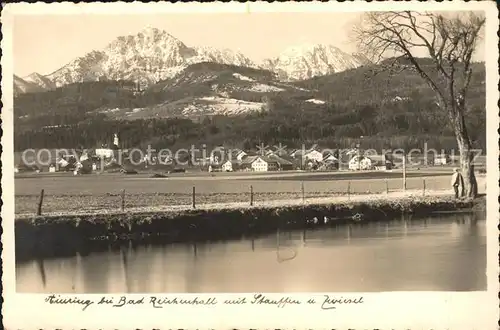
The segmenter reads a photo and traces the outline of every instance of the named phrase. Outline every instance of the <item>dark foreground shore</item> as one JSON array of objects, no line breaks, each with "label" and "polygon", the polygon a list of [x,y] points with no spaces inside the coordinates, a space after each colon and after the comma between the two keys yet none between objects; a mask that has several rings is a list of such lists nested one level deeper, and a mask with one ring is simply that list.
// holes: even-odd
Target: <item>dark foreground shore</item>
[{"label": "dark foreground shore", "polygon": [[392,221],[406,214],[421,217],[437,212],[472,211],[485,209],[486,197],[482,196],[474,200],[457,200],[445,196],[415,197],[357,202],[280,206],[258,207],[235,209],[213,209],[152,212],[100,214],[28,217],[15,220],[16,260],[21,261],[40,258],[73,256],[77,253],[84,254],[108,248],[111,244],[118,244],[128,241],[147,243],[161,242],[166,243],[208,241],[221,240],[262,234],[281,229],[299,229],[355,223],[364,223],[378,221]]}]

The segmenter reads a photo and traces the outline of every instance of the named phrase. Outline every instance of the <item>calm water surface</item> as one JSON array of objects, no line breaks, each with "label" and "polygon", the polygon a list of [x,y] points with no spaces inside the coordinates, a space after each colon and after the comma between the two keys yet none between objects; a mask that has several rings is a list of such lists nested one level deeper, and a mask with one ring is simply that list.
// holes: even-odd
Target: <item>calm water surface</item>
[{"label": "calm water surface", "polygon": [[135,246],[124,244],[121,248],[70,258],[32,261],[16,264],[17,292],[91,293],[222,292],[283,292],[326,291],[430,291],[434,290],[455,291],[486,290],[486,235],[484,215],[455,214],[421,219],[407,219],[395,222],[345,226],[304,231],[280,231],[266,236],[224,242],[145,246]]}]

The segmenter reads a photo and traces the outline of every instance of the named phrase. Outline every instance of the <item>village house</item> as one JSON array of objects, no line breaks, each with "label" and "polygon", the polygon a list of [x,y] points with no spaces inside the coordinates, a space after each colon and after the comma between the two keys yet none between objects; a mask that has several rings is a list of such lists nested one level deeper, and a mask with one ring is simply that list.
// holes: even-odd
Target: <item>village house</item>
[{"label": "village house", "polygon": [[265,156],[278,156],[277,153],[273,150],[268,150],[265,152]]},{"label": "village house", "polygon": [[54,164],[50,164],[49,168],[48,169],[50,173],[52,173],[56,172],[56,165]]},{"label": "village house", "polygon": [[109,148],[96,148],[95,151],[96,156],[97,156],[101,158],[109,159],[114,157],[114,150]]},{"label": "village house", "polygon": [[290,153],[289,155],[290,157],[295,159],[296,158],[300,158],[302,154],[302,150],[300,149],[293,149]]},{"label": "village house", "polygon": [[[172,155],[168,153],[164,152],[158,152],[154,150],[150,152],[146,154],[145,154],[141,162],[147,168],[148,166],[163,165],[167,165],[172,164],[173,160]],[[137,161],[134,158],[133,160],[129,154],[127,158],[129,160]],[[199,159],[195,159],[195,161],[199,162],[200,160]]]},{"label": "village house", "polygon": [[242,161],[248,154],[244,151],[240,150],[237,154],[236,157],[238,161]]},{"label": "village house", "polygon": [[349,170],[368,170],[372,169],[372,161],[370,158],[356,155],[351,158],[349,162]]},{"label": "village house", "polygon": [[244,151],[240,149],[233,149],[230,151],[230,155],[231,159],[239,161],[241,161],[247,156],[248,156],[247,152]]},{"label": "village house", "polygon": [[315,149],[304,150],[300,149],[296,149],[291,152],[289,156],[295,159],[300,158],[304,160],[308,160],[312,161],[321,162],[323,161],[323,154],[319,151]]},{"label": "village house", "polygon": [[392,161],[390,160],[388,156],[384,155],[371,155],[369,157],[372,163],[372,169],[379,170],[389,170],[393,169],[394,165]]},{"label": "village house", "polygon": [[[271,149],[266,151],[265,156],[273,156],[282,157],[286,157],[290,154],[289,153],[286,148],[287,147],[281,146],[279,147],[281,148],[274,150]],[[278,148],[277,145],[276,148]]]},{"label": "village house", "polygon": [[339,160],[332,152],[328,152],[328,151],[323,153],[323,160],[322,162],[318,164],[318,170],[338,170],[339,168]]},{"label": "village house", "polygon": [[450,163],[451,159],[449,155],[445,153],[441,153],[441,154],[436,156],[434,159],[434,165],[446,165]]},{"label": "village house", "polygon": [[74,150],[66,149],[37,149],[33,150],[29,150],[25,152],[15,152],[14,154],[15,170],[17,173],[21,172],[32,171],[36,171],[45,172],[50,170],[50,166],[54,165],[57,170],[64,166],[60,166],[59,162],[65,158],[73,157],[74,158],[79,157],[79,155],[73,155]]},{"label": "village house", "polygon": [[249,170],[259,172],[272,171],[293,170],[293,163],[277,156],[248,156],[241,162],[240,167],[243,170]]},{"label": "village house", "polygon": [[339,166],[338,162],[327,161],[322,163],[318,166],[318,170],[323,171],[330,171],[337,170],[339,169],[338,165]]},{"label": "village house", "polygon": [[284,158],[277,156],[269,156],[270,161],[274,161],[277,162],[277,166],[279,171],[282,171],[293,170],[294,166],[293,162],[290,161]]},{"label": "village house", "polygon": [[304,155],[305,159],[310,160],[312,160],[318,162],[322,162],[323,160],[323,155],[322,153],[318,151],[313,149],[313,150],[306,151],[306,152]]},{"label": "village house", "polygon": [[110,159],[115,157],[116,150],[119,150],[119,139],[117,134],[115,132],[114,136],[112,148],[108,148],[104,146],[95,149],[95,154],[96,156],[101,158]]},{"label": "village house", "polygon": [[349,170],[389,170],[393,168],[393,163],[384,155],[379,155],[361,156],[355,155],[357,156],[353,156],[349,162]]},{"label": "village house", "polygon": [[354,149],[343,149],[339,150],[338,155],[338,169],[341,170],[350,170],[350,164],[351,158],[359,154],[359,150],[352,148]]},{"label": "village house", "polygon": [[221,172],[222,170],[221,166],[216,164],[210,164],[208,167],[208,172]]},{"label": "village house", "polygon": [[222,164],[221,169],[224,172],[231,172],[239,170],[241,165],[241,161],[237,160],[228,160]]},{"label": "village house", "polygon": [[214,149],[210,154],[210,164],[215,165],[221,165],[226,157],[229,157],[229,155],[226,155],[226,151],[224,147],[220,146],[215,148]]},{"label": "village house", "polygon": [[330,153],[325,153],[323,156],[323,162],[338,162],[338,158],[334,155]]}]

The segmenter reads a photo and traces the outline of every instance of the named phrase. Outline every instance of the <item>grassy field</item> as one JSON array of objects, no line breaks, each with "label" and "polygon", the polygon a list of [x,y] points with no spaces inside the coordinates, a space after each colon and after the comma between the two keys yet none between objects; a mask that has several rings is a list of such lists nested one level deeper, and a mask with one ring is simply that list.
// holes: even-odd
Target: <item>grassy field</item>
[{"label": "grassy field", "polygon": [[[25,175],[15,179],[15,214],[32,214],[36,212],[41,189],[44,189],[43,213],[78,211],[84,209],[91,211],[121,209],[121,191],[125,190],[125,208],[188,205],[192,204],[192,191],[195,186],[195,199],[197,205],[216,203],[249,203],[251,185],[253,190],[253,200],[256,205],[270,201],[283,200],[302,199],[302,184],[305,199],[328,197],[352,194],[375,194],[402,190],[401,172],[394,172],[351,172],[311,173],[305,172],[267,173],[218,173],[213,176],[207,173],[172,174],[167,178],[150,178],[148,174],[131,175],[115,174],[97,174],[78,176],[60,173],[52,174]],[[438,171],[408,171],[407,176],[407,190],[423,190],[424,183],[427,191],[449,189],[450,173],[442,169]],[[480,180],[480,191],[484,191],[484,182]]]}]

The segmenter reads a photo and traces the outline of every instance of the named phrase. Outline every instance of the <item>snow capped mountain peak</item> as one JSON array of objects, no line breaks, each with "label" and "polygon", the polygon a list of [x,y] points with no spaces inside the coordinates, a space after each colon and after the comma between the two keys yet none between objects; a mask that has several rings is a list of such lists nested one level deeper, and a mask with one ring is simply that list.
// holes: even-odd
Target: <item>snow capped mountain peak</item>
[{"label": "snow capped mountain peak", "polygon": [[210,47],[201,47],[191,48],[175,37],[163,30],[158,29],[151,26],[147,26],[135,35],[119,36],[101,51],[94,51],[76,60],[50,75],[51,79],[59,86],[74,82],[99,79],[101,77],[114,80],[125,79],[140,80],[147,85],[162,80],[173,77],[191,64],[203,62],[213,62],[243,66],[253,66],[252,61],[239,52],[234,52],[228,49],[217,49]]},{"label": "snow capped mountain peak", "polygon": [[41,87],[42,89],[47,90],[54,88],[55,88],[55,84],[48,78],[36,72],[34,72],[29,75],[25,77],[22,78],[24,81],[35,84]]},{"label": "snow capped mountain peak", "polygon": [[293,46],[286,49],[275,59],[266,61],[262,66],[276,71],[281,79],[286,80],[294,80],[307,79],[319,75],[329,74],[355,68],[367,63],[352,55],[347,54],[338,48],[332,45],[318,44],[303,44],[301,45]]},{"label": "snow capped mountain peak", "polygon": [[34,72],[30,74],[22,78],[22,79],[27,80],[31,80],[42,79],[43,77],[44,76],[36,72]]},{"label": "snow capped mountain peak", "polygon": [[255,65],[250,59],[240,52],[231,50],[226,48],[222,49],[218,49],[211,47],[205,46],[200,47],[196,47],[195,50],[197,52],[197,56],[196,60],[201,62],[202,61],[214,62],[224,64],[253,67]]},{"label": "snow capped mountain peak", "polygon": [[319,75],[323,75],[350,69],[369,63],[368,59],[362,55],[350,55],[331,45],[321,44],[304,44],[287,48],[276,58],[264,60],[261,65],[257,65],[242,53],[228,49],[218,49],[211,47],[191,47],[167,32],[151,26],[146,26],[137,33],[124,36],[120,36],[113,40],[103,50],[94,50],[73,60],[54,72],[45,76],[35,73],[24,78],[25,83],[38,85],[43,90],[50,89],[72,83],[103,79],[114,80],[132,80],[137,81],[146,86],[174,76],[183,71],[188,65],[204,62],[208,62],[249,67],[259,67],[276,73],[280,80],[293,80],[306,79]]},{"label": "snow capped mountain peak", "polygon": [[20,94],[32,92],[39,92],[43,90],[43,88],[39,86],[38,85],[38,84],[33,82],[24,80],[24,79],[19,77],[15,74],[13,78],[14,92],[15,96]]},{"label": "snow capped mountain peak", "polygon": [[123,55],[126,53],[133,54],[131,53],[147,56],[155,56],[154,51],[169,50],[176,51],[189,49],[188,47],[178,39],[165,31],[151,27],[147,27],[134,35],[120,36],[113,41],[105,48],[104,52],[119,53]]}]

